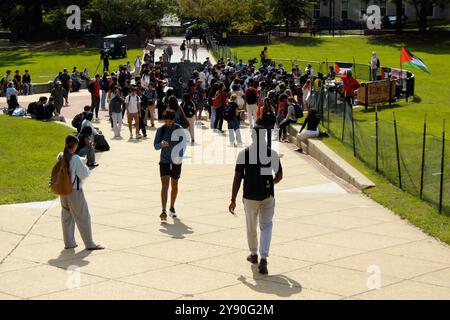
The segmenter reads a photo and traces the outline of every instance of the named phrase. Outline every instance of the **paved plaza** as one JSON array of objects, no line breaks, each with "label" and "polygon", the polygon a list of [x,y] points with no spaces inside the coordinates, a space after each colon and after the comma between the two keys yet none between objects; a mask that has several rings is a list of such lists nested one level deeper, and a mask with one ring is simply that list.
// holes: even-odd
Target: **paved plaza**
[{"label": "paved plaza", "polygon": [[[107,250],[91,252],[85,251],[77,232],[78,248],[74,250],[63,250],[59,200],[30,204],[0,206],[0,299],[300,299],[450,299],[450,248],[419,230],[390,211],[368,198],[353,187],[341,181],[309,156],[297,153],[293,144],[274,144],[282,156],[284,178],[276,187],[276,208],[268,276],[262,276],[246,261],[247,251],[245,220],[242,202],[238,201],[237,218],[228,213],[234,169],[233,162],[239,149],[227,148],[227,137],[212,132],[206,127],[196,128],[197,144],[188,148],[180,182],[180,191],[176,206],[180,220],[170,219],[167,225],[159,224],[160,204],[159,153],[153,149],[154,130],[150,130],[147,140],[112,140],[113,133],[103,111],[99,125],[111,145],[111,151],[101,154],[98,159],[100,166],[94,170],[84,186],[92,217],[94,237]],[[62,110],[69,119],[91,101],[86,91],[72,95],[70,107]],[[250,140],[248,129],[242,128],[247,144]],[[124,127],[121,134],[128,139],[128,129]]]}]

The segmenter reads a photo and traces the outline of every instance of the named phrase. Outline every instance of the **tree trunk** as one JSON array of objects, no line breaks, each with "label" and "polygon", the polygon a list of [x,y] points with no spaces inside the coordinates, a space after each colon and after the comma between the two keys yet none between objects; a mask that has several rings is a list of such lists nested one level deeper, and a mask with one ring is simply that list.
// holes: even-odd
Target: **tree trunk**
[{"label": "tree trunk", "polygon": [[427,12],[426,8],[422,5],[420,9],[419,20],[419,31],[426,31],[427,29]]},{"label": "tree trunk", "polygon": [[398,32],[401,31],[402,27],[402,8],[403,0],[396,0],[396,29]]},{"label": "tree trunk", "polygon": [[286,16],[285,23],[285,29],[286,37],[289,37],[289,20],[288,16]]}]

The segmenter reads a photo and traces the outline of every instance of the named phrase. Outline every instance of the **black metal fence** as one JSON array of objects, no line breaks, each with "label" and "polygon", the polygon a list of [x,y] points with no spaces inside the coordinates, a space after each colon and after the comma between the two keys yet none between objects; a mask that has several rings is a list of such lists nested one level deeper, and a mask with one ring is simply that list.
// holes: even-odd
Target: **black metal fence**
[{"label": "black metal fence", "polygon": [[436,206],[440,213],[450,213],[450,198],[448,194],[450,187],[450,158],[449,141],[445,136],[445,120],[443,120],[441,136],[435,136],[427,133],[427,120],[425,114],[422,132],[412,131],[402,126],[402,120],[396,118],[394,112],[390,120],[379,119],[379,113],[376,109],[369,118],[360,112],[353,112],[353,108],[340,93],[331,89],[323,89],[325,90],[313,93],[309,102],[309,106],[317,110],[321,114],[323,127],[327,130],[329,134],[342,142],[344,146],[352,150],[354,156],[384,176],[393,184],[415,196]]}]

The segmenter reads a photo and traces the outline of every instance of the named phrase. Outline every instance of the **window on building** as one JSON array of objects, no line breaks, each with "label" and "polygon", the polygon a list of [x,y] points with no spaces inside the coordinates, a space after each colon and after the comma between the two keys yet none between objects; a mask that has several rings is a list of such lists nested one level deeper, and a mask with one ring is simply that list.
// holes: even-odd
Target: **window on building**
[{"label": "window on building", "polygon": [[434,15],[435,10],[433,9],[435,9],[435,5],[436,5],[435,1],[432,2],[428,4],[430,5],[427,8],[427,16],[430,17],[434,17],[435,13]]},{"label": "window on building", "polygon": [[342,0],[341,7],[342,5],[341,10],[341,19],[348,19],[348,7],[349,5],[348,0]]},{"label": "window on building", "polygon": [[365,0],[361,0],[360,3],[360,17],[362,18],[366,13],[367,9],[366,2]]},{"label": "window on building", "polygon": [[313,17],[315,18],[319,18],[320,16],[320,1],[314,4],[314,8]]}]

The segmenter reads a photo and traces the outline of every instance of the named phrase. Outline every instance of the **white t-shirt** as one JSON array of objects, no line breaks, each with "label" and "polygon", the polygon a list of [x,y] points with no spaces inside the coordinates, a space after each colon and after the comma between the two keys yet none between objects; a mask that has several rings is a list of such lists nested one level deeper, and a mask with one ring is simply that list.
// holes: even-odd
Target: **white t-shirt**
[{"label": "white t-shirt", "polygon": [[138,102],[140,102],[140,98],[137,96],[128,95],[125,100],[125,104],[126,102],[128,105],[128,113],[138,113]]}]

